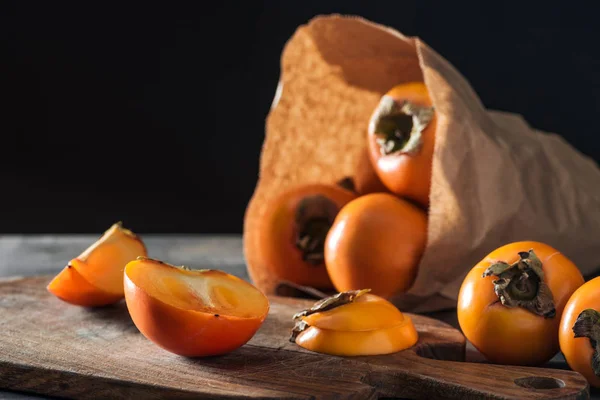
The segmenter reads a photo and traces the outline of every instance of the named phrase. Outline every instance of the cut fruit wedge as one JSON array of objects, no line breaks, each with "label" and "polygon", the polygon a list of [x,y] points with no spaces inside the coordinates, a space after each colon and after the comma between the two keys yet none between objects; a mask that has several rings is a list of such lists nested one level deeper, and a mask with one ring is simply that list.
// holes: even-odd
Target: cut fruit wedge
[{"label": "cut fruit wedge", "polygon": [[403,314],[389,301],[381,297],[368,293],[359,296],[351,303],[337,307],[327,311],[311,314],[301,319],[309,325],[317,328],[340,331],[369,331],[377,329],[384,329],[393,327],[403,322],[405,318]]},{"label": "cut fruit wedge", "polygon": [[308,350],[327,354],[343,356],[359,356],[388,354],[397,352],[413,346],[419,339],[418,333],[411,319],[385,298],[369,293],[369,289],[362,289],[342,292],[316,302],[313,306],[294,315],[295,325],[289,340]]},{"label": "cut fruit wedge", "polygon": [[265,295],[251,284],[237,277],[218,270],[192,270],[145,257],[141,257],[136,260],[128,263],[125,269],[125,298],[128,309],[134,323],[143,335],[160,347],[175,354],[192,357],[209,356],[228,353],[240,347],[252,338],[264,321],[269,311],[269,302]]},{"label": "cut fruit wedge", "polygon": [[405,317],[403,322],[393,327],[368,331],[342,331],[323,329],[312,326],[301,332],[296,338],[295,342],[300,346],[311,351],[333,355],[342,356],[360,356],[390,354],[409,348],[418,342],[418,334],[410,318]]},{"label": "cut fruit wedge", "polygon": [[139,237],[129,230],[124,228],[120,222],[113,225],[96,241],[78,256],[70,261],[66,267],[51,281],[47,287],[48,291],[61,299],[74,305],[89,306],[101,306],[115,303],[124,297],[123,278],[124,265],[138,257],[147,255],[146,247]]},{"label": "cut fruit wedge", "polygon": [[74,305],[89,307],[96,307],[103,306],[115,303],[122,299],[122,295],[105,292],[92,285],[77,272],[71,265],[67,265],[50,283],[47,288],[54,295],[64,301]]}]

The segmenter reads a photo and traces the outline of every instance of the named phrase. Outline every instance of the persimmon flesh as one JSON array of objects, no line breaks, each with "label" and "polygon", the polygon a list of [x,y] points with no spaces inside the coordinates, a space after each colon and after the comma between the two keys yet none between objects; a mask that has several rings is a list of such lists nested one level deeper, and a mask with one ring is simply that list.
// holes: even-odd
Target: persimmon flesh
[{"label": "persimmon flesh", "polygon": [[[257,236],[258,256],[257,267],[250,270],[251,275],[262,273],[270,275],[281,281],[290,281],[296,284],[327,290],[333,287],[324,264],[323,248],[326,235],[337,214],[342,207],[357,196],[354,192],[333,184],[314,183],[296,186],[285,191],[271,201],[264,216],[259,223]],[[261,281],[256,277],[252,276],[254,281]]]},{"label": "persimmon flesh", "polygon": [[386,298],[407,291],[413,284],[427,240],[427,217],[424,211],[410,202],[385,193],[374,193],[357,198],[350,202],[340,210],[326,238],[325,245],[325,260],[328,273],[336,289],[341,292],[368,287],[373,294]]},{"label": "persimmon flesh", "polygon": [[[344,356],[359,356],[389,354],[403,350],[412,346],[418,341],[419,335],[411,319],[403,314],[390,302],[365,290],[343,292],[317,303],[313,308],[303,311],[295,316],[296,323],[291,340],[301,347],[311,351],[333,355]],[[322,311],[318,309],[324,304]]]},{"label": "persimmon flesh", "polygon": [[599,361],[600,329],[600,277],[596,277],[583,284],[570,297],[564,309],[560,324],[559,339],[560,348],[570,368],[582,374],[593,387],[600,388],[600,365]]},{"label": "persimmon flesh", "polygon": [[69,264],[57,275],[52,279],[47,288],[49,292],[53,294],[60,299],[71,304],[86,307],[98,307],[113,304],[121,300],[124,295],[106,292],[91,284],[70,264]]},{"label": "persimmon flesh", "polygon": [[493,251],[472,268],[465,278],[460,289],[457,306],[458,321],[465,336],[491,363],[533,366],[542,365],[553,357],[559,350],[558,334],[561,317],[565,306],[571,295],[585,282],[577,266],[558,250],[544,243],[529,241],[524,241],[506,244]]},{"label": "persimmon flesh", "polygon": [[426,85],[421,82],[412,82],[395,86],[382,96],[379,104],[372,114],[368,127],[368,145],[372,164],[377,174],[383,183],[392,193],[412,200],[427,208],[429,204],[433,157],[437,119]]},{"label": "persimmon flesh", "polygon": [[122,299],[124,295],[123,280],[123,272],[126,264],[140,256],[147,256],[146,248],[142,240],[130,230],[123,227],[122,223],[118,222],[112,225],[102,236],[76,257],[69,261],[68,265],[48,284],[47,290],[62,300],[75,305],[92,307],[112,304]]},{"label": "persimmon flesh", "polygon": [[184,267],[179,267],[157,260],[142,257],[127,264],[125,271],[125,297],[128,310],[135,325],[145,337],[167,351],[183,356],[194,357],[221,355],[235,350],[249,341],[261,326],[269,311],[269,302],[265,295],[251,284],[239,278],[219,270],[190,270]]},{"label": "persimmon flesh", "polygon": [[380,329],[385,329],[393,327],[404,321],[405,317],[396,306],[387,300],[369,293],[360,296],[351,304],[346,305],[334,308],[334,309],[311,314],[301,319],[309,325],[318,328],[327,330],[348,331],[368,331]]}]

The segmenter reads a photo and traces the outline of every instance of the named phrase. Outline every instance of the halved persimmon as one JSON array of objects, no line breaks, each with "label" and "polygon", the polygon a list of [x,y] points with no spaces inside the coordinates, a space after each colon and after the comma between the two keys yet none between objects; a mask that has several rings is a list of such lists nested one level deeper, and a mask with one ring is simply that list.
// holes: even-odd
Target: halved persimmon
[{"label": "halved persimmon", "polygon": [[261,326],[269,311],[269,303],[267,297],[253,285],[237,277],[219,270],[192,270],[182,266],[177,266],[149,258],[141,257],[136,260],[128,263],[125,269],[125,299],[131,318],[136,326],[144,336],[163,349],[182,356],[195,357],[219,355],[230,352],[240,347],[250,340]]},{"label": "halved persimmon", "polygon": [[314,306],[295,315],[296,324],[292,332],[291,341],[308,350],[327,354],[343,356],[356,356],[390,354],[406,349],[414,345],[418,340],[419,336],[411,319],[405,315],[386,299],[369,293],[367,289],[342,292],[317,302]]},{"label": "halved persimmon", "polygon": [[75,258],[71,260],[68,264],[47,286],[47,290],[62,300],[75,305],[91,307],[102,306],[112,304],[122,299],[124,295],[123,282],[123,271],[126,264],[140,256],[147,256],[146,247],[140,238],[131,231],[123,227],[121,221],[114,224],[96,241]]}]

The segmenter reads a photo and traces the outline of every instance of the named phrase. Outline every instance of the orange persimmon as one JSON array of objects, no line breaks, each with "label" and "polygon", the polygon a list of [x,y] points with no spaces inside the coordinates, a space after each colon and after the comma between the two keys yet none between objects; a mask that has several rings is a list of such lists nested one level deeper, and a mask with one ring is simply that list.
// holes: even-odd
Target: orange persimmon
[{"label": "orange persimmon", "polygon": [[491,363],[536,366],[549,361],[559,350],[558,330],[563,310],[569,298],[584,282],[584,278],[574,263],[560,252],[547,244],[531,241],[521,241],[507,244],[493,251],[472,268],[463,281],[459,294],[457,308],[458,321],[465,336]]},{"label": "orange persimmon", "polygon": [[125,300],[131,317],[135,325],[146,338],[167,351],[183,356],[194,357],[218,355],[230,352],[240,347],[252,338],[263,322],[269,312],[269,303],[267,297],[253,285],[239,278],[219,270],[191,270],[182,266],[176,266],[157,260],[141,257],[136,260],[128,263],[125,269]]},{"label": "orange persimmon", "polygon": [[252,279],[256,281],[254,274],[261,273],[269,274],[279,279],[324,290],[332,289],[332,285],[324,264],[323,248],[326,235],[340,208],[358,195],[337,185],[315,183],[297,186],[287,190],[271,201],[264,216],[258,224],[257,252],[259,259],[255,268],[249,270]]},{"label": "orange persimmon", "polygon": [[360,195],[364,195],[372,193],[390,193],[390,191],[383,183],[377,174],[372,165],[368,149],[365,148],[358,160],[355,174],[353,178],[355,191]]},{"label": "orange persimmon", "polygon": [[412,82],[395,86],[382,97],[369,122],[367,135],[370,155],[373,166],[380,179],[391,192],[397,195],[411,199],[425,207],[429,206],[429,199],[436,128],[436,117],[427,88],[423,82]]},{"label": "orange persimmon", "polygon": [[565,307],[561,320],[559,334],[559,340],[560,348],[570,368],[582,374],[588,381],[591,386],[600,388],[600,357],[599,353],[600,337],[600,276],[585,283],[572,294]]},{"label": "orange persimmon", "polygon": [[325,245],[325,264],[330,277],[336,289],[341,292],[367,287],[371,289],[373,294],[388,298],[409,289],[413,284],[421,257],[425,248],[427,237],[427,218],[424,211],[407,201],[386,193],[373,193],[353,200],[343,207],[336,218],[326,238]]},{"label": "orange persimmon", "polygon": [[347,356],[358,356],[388,354],[397,352],[413,346],[418,340],[418,334],[410,318],[406,316],[387,300],[369,293],[369,289],[343,292],[319,301],[312,307],[293,316],[296,323],[289,340],[308,350],[332,355]]},{"label": "orange persimmon", "polygon": [[121,300],[124,296],[123,281],[123,270],[128,262],[134,260],[139,256],[146,256],[147,252],[143,241],[131,231],[123,227],[121,221],[112,225],[102,236],[76,257],[69,261],[68,265],[58,274],[54,277],[47,287],[48,291],[64,301],[76,305],[91,307],[109,305]]}]

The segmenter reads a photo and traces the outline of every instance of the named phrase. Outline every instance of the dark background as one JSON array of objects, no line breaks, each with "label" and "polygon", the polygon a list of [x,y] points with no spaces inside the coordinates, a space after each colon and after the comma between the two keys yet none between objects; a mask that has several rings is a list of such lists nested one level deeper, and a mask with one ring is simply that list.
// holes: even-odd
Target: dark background
[{"label": "dark background", "polygon": [[0,233],[99,233],[118,219],[137,232],[241,233],[244,211],[255,185],[264,124],[278,81],[280,51],[297,26],[322,13],[356,14],[393,27],[408,35],[417,35],[456,66],[467,77],[487,107],[520,113],[536,128],[561,133],[573,145],[596,160],[600,159],[600,142],[597,123],[600,107],[599,3],[589,2],[494,2],[401,1],[375,2],[345,0],[288,2],[278,1],[201,2],[91,2],[7,1],[0,4]]}]

